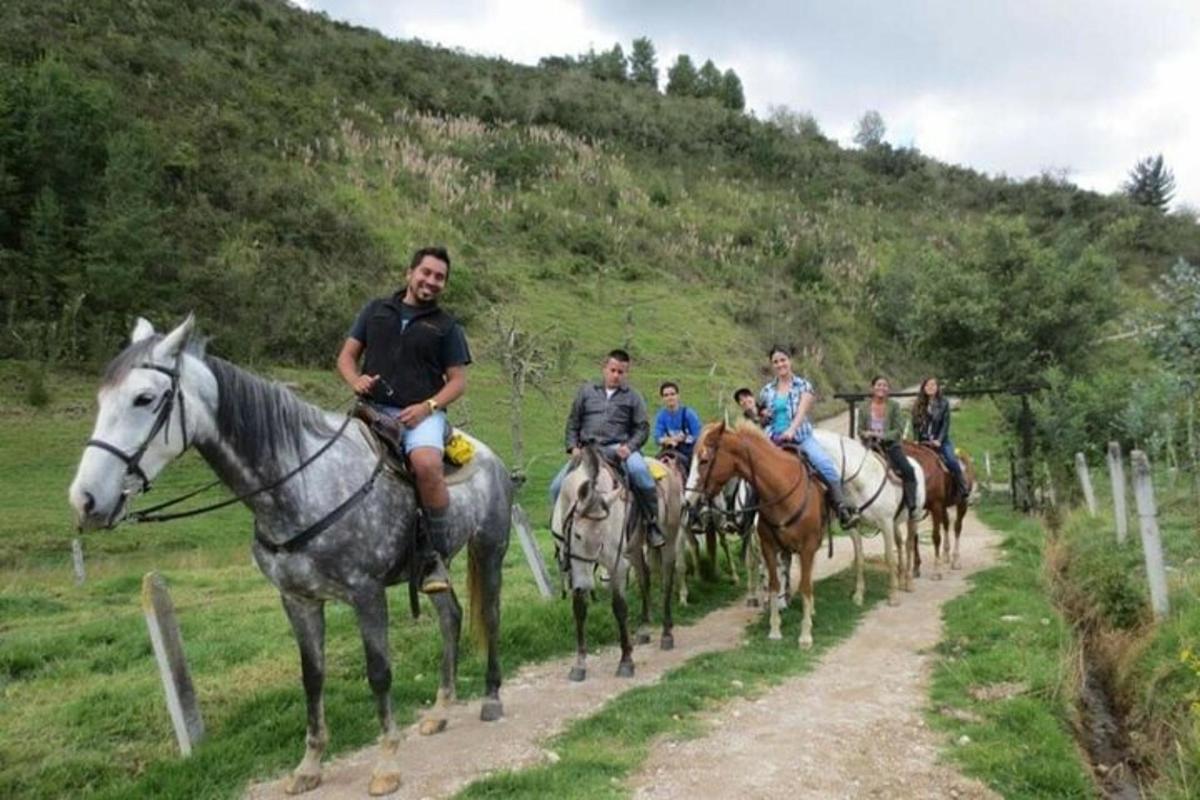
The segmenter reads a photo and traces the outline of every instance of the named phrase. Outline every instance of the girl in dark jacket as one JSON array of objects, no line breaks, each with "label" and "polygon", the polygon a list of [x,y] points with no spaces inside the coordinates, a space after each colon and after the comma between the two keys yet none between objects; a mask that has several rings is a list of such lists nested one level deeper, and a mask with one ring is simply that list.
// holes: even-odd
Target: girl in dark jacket
[{"label": "girl in dark jacket", "polygon": [[921,510],[915,508],[916,486],[915,475],[911,465],[903,452],[901,443],[904,425],[902,409],[897,401],[890,399],[890,383],[886,377],[876,376],[871,383],[871,399],[858,412],[857,433],[867,447],[876,447],[883,451],[893,468],[902,477],[904,504],[911,518],[916,518]]},{"label": "girl in dark jacket", "polygon": [[927,444],[938,450],[950,470],[960,497],[967,497],[967,491],[961,465],[956,457],[954,447],[950,437],[950,409],[948,401],[943,397],[936,377],[930,376],[922,382],[919,394],[913,408],[913,428],[915,437],[918,442]]}]

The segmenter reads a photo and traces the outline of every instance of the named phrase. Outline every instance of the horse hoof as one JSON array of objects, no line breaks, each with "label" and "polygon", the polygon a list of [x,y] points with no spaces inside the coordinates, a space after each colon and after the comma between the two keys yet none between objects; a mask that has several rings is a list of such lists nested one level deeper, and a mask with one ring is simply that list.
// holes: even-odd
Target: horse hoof
[{"label": "horse hoof", "polygon": [[420,722],[419,729],[419,733],[425,736],[434,735],[445,730],[447,726],[447,719],[443,718],[425,718]]},{"label": "horse hoof", "polygon": [[943,575],[939,572],[935,572],[932,576],[932,580],[936,581],[940,581],[943,579]]},{"label": "horse hoof", "polygon": [[630,678],[634,676],[634,663],[623,661],[619,663],[616,676],[622,678]]},{"label": "horse hoof", "polygon": [[750,597],[752,598],[747,598],[746,603],[747,607],[756,608],[760,607],[760,601],[756,598]]},{"label": "horse hoof", "polygon": [[651,640],[650,634],[646,633],[638,633],[636,637],[636,644],[643,645],[648,644]]},{"label": "horse hoof", "polygon": [[777,641],[783,639],[781,632],[773,631],[768,634],[768,640]]},{"label": "horse hoof", "polygon": [[900,605],[899,600],[897,596],[893,594],[889,594],[887,601],[887,604],[892,607],[896,607]]},{"label": "horse hoof", "polygon": [[660,644],[660,649],[666,651],[673,650],[674,646],[674,642],[673,635],[669,634],[665,634],[661,637]]},{"label": "horse hoof", "polygon": [[952,562],[951,569],[956,570],[962,570],[961,560],[956,559]]},{"label": "horse hoof", "polygon": [[285,793],[289,795],[295,795],[307,792],[317,788],[321,782],[321,773],[293,773],[287,780],[284,787]]},{"label": "horse hoof", "polygon": [[576,682],[582,682],[586,677],[586,669],[582,667],[574,667],[569,671],[568,680]]},{"label": "horse hoof", "polygon": [[400,788],[401,782],[401,774],[397,771],[373,775],[369,783],[368,790],[369,795],[374,796],[381,796],[391,794],[395,792]]},{"label": "horse hoof", "polygon": [[914,578],[918,578],[921,576],[921,572],[919,567],[917,567],[913,569],[912,576]]},{"label": "horse hoof", "polygon": [[482,704],[480,716],[481,721],[488,722],[492,722],[501,719],[504,715],[503,706],[500,700],[496,699],[487,699]]},{"label": "horse hoof", "polygon": [[863,606],[864,602],[864,598],[863,594],[856,592],[852,598],[854,605],[859,607]]},{"label": "horse hoof", "polygon": [[813,646],[813,640],[811,636],[807,637],[800,637],[798,644],[800,649],[805,650],[810,650]]}]

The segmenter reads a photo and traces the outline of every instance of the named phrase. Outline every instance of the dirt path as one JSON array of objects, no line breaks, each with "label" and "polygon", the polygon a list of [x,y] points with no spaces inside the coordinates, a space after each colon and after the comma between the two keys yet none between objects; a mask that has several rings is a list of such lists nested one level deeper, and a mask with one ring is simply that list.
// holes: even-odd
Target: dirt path
[{"label": "dirt path", "polygon": [[696,797],[799,798],[994,798],[999,796],[938,761],[942,740],[925,726],[921,712],[925,705],[933,658],[925,652],[937,643],[941,634],[940,606],[967,589],[966,576],[993,563],[997,536],[971,516],[965,522],[961,550],[964,569],[944,572],[944,580],[918,579],[915,593],[903,595],[900,607],[878,606],[868,614],[850,639],[827,653],[816,671],[786,682],[757,699],[735,701],[709,716],[711,734],[684,742],[667,740],[656,743],[645,766],[631,781],[635,797],[645,800],[691,800]]},{"label": "dirt path", "polygon": [[[522,668],[501,687],[507,717],[496,723],[480,723],[478,700],[453,708],[446,733],[429,737],[418,735],[414,726],[408,729],[401,750],[403,785],[393,798],[447,797],[474,780],[496,770],[520,768],[540,763],[550,756],[540,743],[564,729],[570,721],[596,712],[609,700],[628,689],[656,681],[663,673],[700,654],[739,646],[747,625],[761,610],[738,603],[707,615],[695,625],[675,627],[675,650],[664,652],[657,648],[657,631],[654,643],[634,648],[635,678],[615,678],[619,649],[610,646],[589,655],[587,681],[573,684],[566,679],[575,656]],[[303,797],[318,800],[364,797],[376,748],[368,748],[326,763],[322,787]],[[851,565],[852,549],[847,545],[836,549],[833,558],[817,560],[817,578],[826,577]],[[248,788],[247,797],[259,800],[286,798],[280,777]],[[607,602],[597,602],[592,609],[593,614],[611,614]]]}]

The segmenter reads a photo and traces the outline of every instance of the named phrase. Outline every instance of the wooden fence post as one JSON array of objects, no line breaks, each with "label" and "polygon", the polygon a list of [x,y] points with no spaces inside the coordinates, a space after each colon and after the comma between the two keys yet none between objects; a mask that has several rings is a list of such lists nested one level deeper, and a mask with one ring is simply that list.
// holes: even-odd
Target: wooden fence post
[{"label": "wooden fence post", "polygon": [[985,451],[984,456],[985,473],[987,479],[987,483],[990,489],[993,478],[990,451]]},{"label": "wooden fence post", "polygon": [[528,515],[519,504],[514,504],[511,511],[512,523],[517,531],[519,540],[541,596],[545,598],[552,598],[554,594],[551,583],[551,579],[534,536],[533,536]]},{"label": "wooden fence post", "polygon": [[1120,444],[1114,440],[1108,443],[1107,457],[1113,498],[1117,540],[1120,545],[1126,541],[1128,533],[1126,497],[1126,488]]},{"label": "wooden fence post", "polygon": [[1043,464],[1046,480],[1045,501],[1048,502],[1049,506],[1057,508],[1057,497],[1052,473],[1047,462],[1044,461]]},{"label": "wooden fence post", "polygon": [[1075,453],[1075,463],[1077,472],[1090,516],[1095,517],[1097,514],[1097,507],[1094,493],[1086,460],[1082,452]]},{"label": "wooden fence post", "polygon": [[204,727],[183,649],[182,639],[174,607],[164,580],[160,574],[152,571],[144,576],[142,584],[142,605],[165,693],[167,705],[181,753],[187,757],[204,734]]},{"label": "wooden fence post", "polygon": [[74,578],[76,586],[82,585],[85,581],[86,575],[83,551],[81,539],[77,537],[72,540],[72,555]]},{"label": "wooden fence post", "polygon": [[1169,611],[1169,604],[1165,566],[1157,522],[1157,510],[1154,496],[1149,462],[1144,452],[1135,449],[1131,454],[1135,498],[1152,605],[1156,618],[1163,618]]}]

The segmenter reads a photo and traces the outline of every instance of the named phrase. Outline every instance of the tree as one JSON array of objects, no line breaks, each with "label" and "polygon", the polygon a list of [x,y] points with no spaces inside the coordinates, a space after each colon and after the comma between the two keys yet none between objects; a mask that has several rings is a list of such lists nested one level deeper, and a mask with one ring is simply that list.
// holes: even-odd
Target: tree
[{"label": "tree", "polygon": [[886,126],[880,113],[873,109],[865,112],[858,122],[856,132],[853,139],[855,143],[865,149],[877,147],[882,143],[886,130]]},{"label": "tree", "polygon": [[1175,181],[1172,171],[1165,167],[1163,156],[1160,154],[1154,157],[1147,157],[1139,161],[1129,173],[1129,177],[1123,188],[1126,194],[1136,203],[1165,212],[1175,190]]},{"label": "tree", "polygon": [[640,37],[632,41],[632,49],[629,61],[630,77],[633,83],[657,89],[658,85],[658,70],[656,60],[656,52],[652,41],[645,37]]},{"label": "tree", "polygon": [[710,58],[704,62],[697,75],[697,95],[702,97],[719,99],[722,91],[722,74]]},{"label": "tree", "polygon": [[621,45],[617,43],[610,50],[597,54],[591,51],[581,60],[588,66],[593,77],[602,80],[618,82],[624,82],[628,80],[627,69],[627,62]]},{"label": "tree", "polygon": [[727,69],[723,75],[721,83],[720,99],[723,106],[734,111],[742,111],[745,106],[745,97],[741,80],[732,69]]},{"label": "tree", "polygon": [[802,138],[824,138],[817,120],[810,112],[794,110],[785,105],[769,105],[767,117],[768,121],[785,133]]},{"label": "tree", "polygon": [[680,54],[673,65],[668,69],[668,83],[666,89],[666,94],[674,96],[696,96],[698,89],[698,77],[696,69],[690,57],[685,54]]}]

